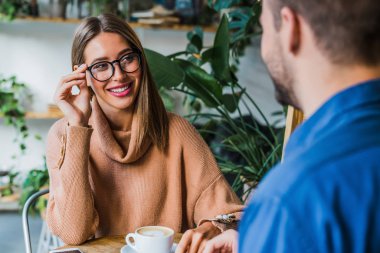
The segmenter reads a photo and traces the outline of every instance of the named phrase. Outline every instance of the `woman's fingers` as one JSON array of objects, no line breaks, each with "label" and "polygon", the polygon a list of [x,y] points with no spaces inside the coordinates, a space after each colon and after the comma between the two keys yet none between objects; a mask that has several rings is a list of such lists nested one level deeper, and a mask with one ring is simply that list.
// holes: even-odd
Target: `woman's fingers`
[{"label": "woman's fingers", "polygon": [[183,235],[180,241],[177,246],[175,253],[186,253],[191,244],[191,243],[193,232],[192,230],[187,230]]},{"label": "woman's fingers", "polygon": [[89,71],[86,71],[85,73],[85,77],[87,84],[87,86],[92,87],[93,85],[92,84],[92,80],[91,75]]},{"label": "woman's fingers", "polygon": [[61,101],[57,101],[56,104],[58,106],[65,116],[70,115],[72,116],[70,117],[76,117],[77,113],[75,108],[68,102],[64,100],[59,100]]},{"label": "woman's fingers", "polygon": [[186,231],[182,237],[177,247],[176,252],[177,253],[198,253],[202,252],[206,245],[206,242],[217,235],[220,234],[220,230],[216,227],[210,222],[204,222],[204,223],[197,227],[198,228],[191,229]]},{"label": "woman's fingers", "polygon": [[80,72],[82,73],[76,73],[74,72],[61,78],[60,83],[59,81],[59,85],[61,85],[65,83],[69,82],[73,80],[82,79],[80,80],[85,80],[85,75],[87,74]]},{"label": "woman's fingers", "polygon": [[77,64],[76,66],[75,64],[74,69],[73,73],[82,73],[80,72],[84,73],[87,69],[87,65],[85,64],[80,65],[79,68]]},{"label": "woman's fingers", "polygon": [[60,85],[57,89],[55,96],[55,100],[56,102],[59,100],[63,100],[67,99],[68,95],[72,96],[71,95],[71,91],[72,87],[76,85],[79,86],[84,84],[86,82],[83,80],[71,80],[73,81],[66,82]]},{"label": "woman's fingers", "polygon": [[[60,82],[58,84],[54,97],[55,102],[67,118],[71,126],[72,125],[77,125],[86,126],[88,123],[88,119],[91,113],[90,102],[90,94],[87,85],[87,80],[86,75],[87,65],[84,64],[79,67],[74,66],[74,71],[71,73],[61,78]],[[74,86],[76,89],[72,90]]]},{"label": "woman's fingers", "polygon": [[233,253],[237,253],[237,249],[238,235],[237,231],[230,229],[219,235],[220,236],[215,237],[207,242],[204,248],[203,253],[213,253],[220,252]]},{"label": "woman's fingers", "polygon": [[200,246],[203,240],[205,239],[203,234],[198,232],[195,232],[194,230],[191,243],[189,253],[197,253]]}]

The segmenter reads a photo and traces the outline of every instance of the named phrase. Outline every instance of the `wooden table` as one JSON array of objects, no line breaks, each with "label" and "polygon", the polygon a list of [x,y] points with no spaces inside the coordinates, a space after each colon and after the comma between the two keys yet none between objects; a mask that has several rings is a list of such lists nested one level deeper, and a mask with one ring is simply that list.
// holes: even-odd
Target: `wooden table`
[{"label": "wooden table", "polygon": [[[90,240],[82,244],[83,245],[75,246],[67,245],[59,248],[59,249],[72,248],[77,248],[81,249],[84,253],[120,253],[120,249],[126,244],[125,240],[125,236],[111,236],[107,237],[104,237]],[[182,236],[182,234],[177,233],[179,234],[175,234],[174,240],[175,244],[179,242]]]}]

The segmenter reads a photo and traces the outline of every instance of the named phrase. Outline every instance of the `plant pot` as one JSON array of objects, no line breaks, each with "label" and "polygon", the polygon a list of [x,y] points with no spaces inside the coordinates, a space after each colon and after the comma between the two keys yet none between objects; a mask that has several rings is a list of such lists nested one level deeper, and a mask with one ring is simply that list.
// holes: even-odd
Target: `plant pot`
[{"label": "plant pot", "polygon": [[20,194],[18,193],[13,193],[12,195],[4,196],[0,197],[0,201],[3,202],[18,202],[20,198]]}]

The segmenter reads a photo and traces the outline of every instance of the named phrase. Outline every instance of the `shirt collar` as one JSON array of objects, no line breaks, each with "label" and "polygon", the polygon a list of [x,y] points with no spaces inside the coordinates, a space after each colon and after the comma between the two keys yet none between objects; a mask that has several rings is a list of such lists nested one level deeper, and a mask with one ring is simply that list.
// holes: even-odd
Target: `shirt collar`
[{"label": "shirt collar", "polygon": [[285,159],[292,153],[299,153],[295,151],[300,148],[305,149],[314,142],[317,138],[321,137],[331,131],[333,131],[334,126],[339,125],[339,122],[343,122],[349,118],[349,112],[355,108],[368,104],[376,102],[380,102],[380,79],[376,79],[360,83],[344,90],[335,95],[326,102],[308,119],[298,127],[296,129],[290,137],[285,150]]}]

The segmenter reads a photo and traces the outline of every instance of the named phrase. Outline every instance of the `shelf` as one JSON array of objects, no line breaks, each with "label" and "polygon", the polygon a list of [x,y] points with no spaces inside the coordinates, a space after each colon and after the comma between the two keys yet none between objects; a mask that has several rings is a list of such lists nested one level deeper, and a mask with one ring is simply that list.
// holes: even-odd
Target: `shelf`
[{"label": "shelf", "polygon": [[19,211],[20,209],[19,201],[5,201],[1,200],[1,197],[0,200],[0,212],[3,211]]},{"label": "shelf", "polygon": [[63,117],[63,114],[60,112],[27,112],[25,116],[25,118],[30,119],[58,119]]},{"label": "shelf", "polygon": [[[60,112],[26,112],[25,117],[27,119],[59,119],[65,116]],[[0,114],[0,119],[4,116]]]},{"label": "shelf", "polygon": [[[129,22],[131,23],[127,23],[134,29],[143,28],[147,29],[168,30],[186,31],[190,31],[194,29],[195,25],[173,24],[158,25],[144,24],[139,23],[135,22]],[[21,20],[35,22],[57,23],[77,24],[81,22],[81,19],[64,19],[60,18],[36,17],[37,18],[31,17],[24,17],[20,18],[17,18],[17,20]],[[213,25],[208,25],[210,26],[201,26],[205,33],[206,32],[216,32],[217,27]]]},{"label": "shelf", "polygon": [[13,195],[0,197],[0,211],[16,211],[20,210],[19,200],[20,198],[20,194],[18,193],[14,194]]}]

